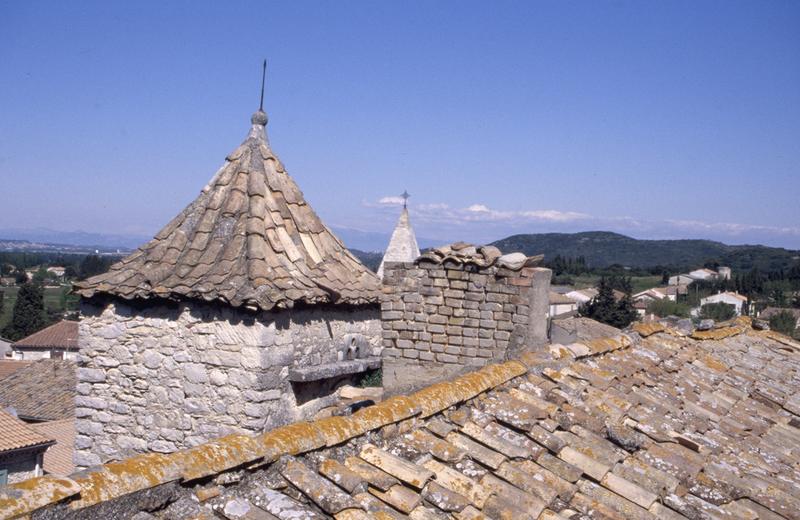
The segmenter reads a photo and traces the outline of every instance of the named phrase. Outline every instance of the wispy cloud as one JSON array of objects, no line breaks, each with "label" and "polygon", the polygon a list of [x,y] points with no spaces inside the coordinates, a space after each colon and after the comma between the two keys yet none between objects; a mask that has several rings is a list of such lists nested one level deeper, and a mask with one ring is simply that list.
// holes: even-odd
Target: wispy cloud
[{"label": "wispy cloud", "polygon": [[592,218],[589,215],[582,213],[572,211],[542,210],[535,210],[533,211],[527,211],[521,212],[521,215],[527,218],[546,221],[565,222]]},{"label": "wispy cloud", "polygon": [[[566,223],[593,219],[590,215],[575,211],[566,211],[551,209],[532,209],[520,211],[496,209],[482,203],[475,203],[463,208],[455,208],[445,203],[438,202],[412,205],[415,220],[419,223],[462,225],[468,223],[493,223],[500,224],[505,223],[517,225],[529,222],[543,222]],[[371,208],[383,208],[401,205],[403,201],[402,197],[386,196],[374,202],[364,201],[363,206]]]},{"label": "wispy cloud", "polygon": [[[640,238],[709,238],[723,241],[727,238],[737,242],[770,242],[772,237],[783,243],[787,237],[793,241],[800,238],[800,227],[763,225],[723,222],[709,222],[685,219],[644,219],[628,216],[598,216],[568,209],[533,208],[524,210],[496,209],[485,203],[476,202],[465,207],[453,207],[443,201],[410,206],[414,225],[429,236],[451,237],[461,239],[496,239],[512,233],[531,232],[569,232],[595,230],[606,230],[631,234]],[[377,208],[385,222],[393,221],[396,206],[402,204],[402,197],[386,196],[375,202],[364,202],[364,207]]]},{"label": "wispy cloud", "polygon": [[688,229],[698,229],[710,231],[722,232],[733,235],[756,232],[763,232],[779,234],[800,236],[800,227],[776,226],[769,226],[722,222],[705,222],[694,220],[678,220],[671,219],[663,221],[677,228]]},{"label": "wispy cloud", "polygon": [[378,205],[402,205],[404,202],[404,198],[397,196],[386,196],[378,200]]}]

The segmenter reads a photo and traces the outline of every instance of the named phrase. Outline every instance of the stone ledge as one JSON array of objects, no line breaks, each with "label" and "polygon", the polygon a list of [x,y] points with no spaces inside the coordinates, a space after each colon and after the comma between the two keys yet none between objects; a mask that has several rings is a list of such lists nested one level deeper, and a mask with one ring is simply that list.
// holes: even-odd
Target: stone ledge
[{"label": "stone ledge", "polygon": [[382,361],[380,357],[370,357],[361,359],[341,361],[327,364],[308,367],[294,368],[289,370],[288,380],[292,382],[308,382],[331,378],[344,375],[356,374],[380,368]]}]

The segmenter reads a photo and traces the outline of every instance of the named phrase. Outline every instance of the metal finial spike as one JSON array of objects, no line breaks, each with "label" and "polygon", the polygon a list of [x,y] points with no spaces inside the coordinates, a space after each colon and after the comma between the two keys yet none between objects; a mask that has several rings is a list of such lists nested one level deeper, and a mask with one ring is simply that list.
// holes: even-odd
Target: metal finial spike
[{"label": "metal finial spike", "polygon": [[262,81],[261,88],[260,103],[259,110],[263,112],[263,107],[264,91],[265,83],[266,63],[266,59],[263,60],[262,75]]},{"label": "metal finial spike", "polygon": [[404,209],[407,209],[407,201],[409,197],[410,199],[410,194],[406,191],[408,190],[404,190],[403,194],[400,196],[403,198],[404,202]]}]

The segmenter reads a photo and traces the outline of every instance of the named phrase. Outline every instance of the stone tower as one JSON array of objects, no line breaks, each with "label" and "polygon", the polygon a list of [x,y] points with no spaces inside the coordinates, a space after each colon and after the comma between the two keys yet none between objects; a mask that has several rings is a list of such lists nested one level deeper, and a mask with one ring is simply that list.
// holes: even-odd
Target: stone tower
[{"label": "stone tower", "polygon": [[320,220],[271,148],[266,133],[267,115],[259,109],[251,118],[252,127],[243,143],[232,152],[199,196],[146,244],[102,274],[75,285],[76,292],[82,297],[79,333],[76,464],[83,467],[145,451],[170,452],[233,432],[259,431],[309,416],[335,383],[311,380],[304,371],[337,363],[358,344],[358,355],[377,354],[380,342],[379,279],[358,261]]}]

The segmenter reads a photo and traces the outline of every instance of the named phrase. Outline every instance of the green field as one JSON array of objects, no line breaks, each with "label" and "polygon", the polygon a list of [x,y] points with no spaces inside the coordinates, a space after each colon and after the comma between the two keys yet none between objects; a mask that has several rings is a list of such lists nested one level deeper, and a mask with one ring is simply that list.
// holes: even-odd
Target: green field
[{"label": "green field", "polygon": [[[45,288],[44,299],[45,306],[47,310],[61,312],[67,310],[77,310],[77,298],[74,294],[66,296],[66,310],[65,307],[63,294],[65,290],[69,290],[70,286],[66,285],[61,287]],[[18,291],[18,287],[0,287],[0,291],[4,292],[4,303],[2,311],[0,314],[0,330],[10,321],[16,297]]]},{"label": "green field", "polygon": [[[633,292],[634,294],[650,288],[661,286],[661,276],[641,276],[639,277],[631,277],[631,281]],[[579,276],[571,276],[576,289],[582,289],[594,287],[598,284],[600,277],[595,275],[583,275]]]}]

